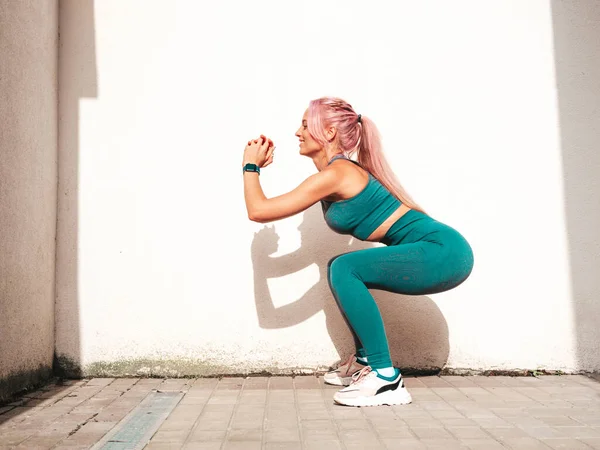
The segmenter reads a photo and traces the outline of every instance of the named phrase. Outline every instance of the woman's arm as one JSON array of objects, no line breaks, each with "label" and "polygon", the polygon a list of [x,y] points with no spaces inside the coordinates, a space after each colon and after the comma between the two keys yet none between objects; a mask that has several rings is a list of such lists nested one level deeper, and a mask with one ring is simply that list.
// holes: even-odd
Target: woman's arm
[{"label": "woman's arm", "polygon": [[305,210],[322,199],[336,192],[336,187],[339,181],[335,170],[327,169],[309,177],[293,190],[285,194],[269,199],[268,200],[264,194],[260,185],[258,172],[244,172],[244,194],[249,220],[261,223],[270,222],[292,216]]}]

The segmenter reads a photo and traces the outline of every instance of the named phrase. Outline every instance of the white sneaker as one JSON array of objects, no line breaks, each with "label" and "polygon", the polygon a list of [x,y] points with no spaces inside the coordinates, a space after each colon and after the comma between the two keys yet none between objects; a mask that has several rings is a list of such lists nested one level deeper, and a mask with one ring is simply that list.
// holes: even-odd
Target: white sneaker
[{"label": "white sneaker", "polygon": [[328,384],[340,386],[348,386],[351,384],[353,375],[358,373],[367,366],[359,363],[355,355],[351,355],[347,360],[336,369],[325,374],[324,377],[324,382]]},{"label": "white sneaker", "polygon": [[337,392],[334,396],[334,401],[340,404],[350,406],[369,406],[392,405],[408,404],[412,402],[411,396],[404,386],[401,373],[392,381],[387,381],[377,376],[377,372],[373,371],[370,366],[367,366],[354,376],[351,384],[347,387]]}]

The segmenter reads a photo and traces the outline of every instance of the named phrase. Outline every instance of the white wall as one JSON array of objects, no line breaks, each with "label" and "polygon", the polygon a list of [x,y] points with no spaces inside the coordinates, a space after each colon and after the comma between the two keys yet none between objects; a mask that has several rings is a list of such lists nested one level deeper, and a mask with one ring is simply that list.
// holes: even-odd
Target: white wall
[{"label": "white wall", "polygon": [[371,2],[287,2],[103,1],[98,3],[61,1],[59,243],[57,293],[57,352],[66,366],[72,363],[87,373],[131,373],[202,374],[226,372],[312,370],[329,366],[352,350],[350,338],[326,285],[325,264],[335,254],[368,246],[327,230],[317,207],[266,228],[247,219],[242,192],[241,160],[245,141],[264,132],[277,143],[277,159],[259,178],[268,197],[289,191],[316,169],[299,155],[295,133],[309,100],[324,95],[341,96],[380,127],[389,160],[407,189],[434,217],[455,227],[467,237],[475,251],[476,266],[468,282],[448,293],[416,298],[375,292],[386,320],[394,361],[404,368],[523,369],[549,368],[570,371],[600,367],[598,356],[583,368],[578,359],[568,250],[551,8],[548,1]]},{"label": "white wall", "polygon": [[0,2],[0,402],[10,398],[14,393],[46,381],[52,373],[54,343],[54,296],[57,170],[57,89],[58,3],[52,0]]},{"label": "white wall", "polygon": [[572,305],[575,313],[575,324],[577,340],[577,355],[580,367],[600,368],[600,340],[598,334],[598,325],[600,321],[600,227],[600,153],[598,149],[600,141],[600,110],[598,106],[600,99],[600,28],[597,20],[600,16],[600,2],[589,0],[579,3],[552,0],[552,7],[555,53],[559,106],[562,164],[566,200],[565,205],[570,264]]}]

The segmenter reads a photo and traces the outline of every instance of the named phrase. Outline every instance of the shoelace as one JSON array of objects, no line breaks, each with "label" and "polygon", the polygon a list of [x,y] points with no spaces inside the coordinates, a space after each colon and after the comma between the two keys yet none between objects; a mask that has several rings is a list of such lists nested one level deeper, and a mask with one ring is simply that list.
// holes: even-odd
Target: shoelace
[{"label": "shoelace", "polygon": [[364,368],[360,370],[361,371],[357,373],[352,376],[352,380],[353,380],[351,384],[356,384],[358,383],[368,375],[372,372],[372,370],[370,366],[365,366]]}]

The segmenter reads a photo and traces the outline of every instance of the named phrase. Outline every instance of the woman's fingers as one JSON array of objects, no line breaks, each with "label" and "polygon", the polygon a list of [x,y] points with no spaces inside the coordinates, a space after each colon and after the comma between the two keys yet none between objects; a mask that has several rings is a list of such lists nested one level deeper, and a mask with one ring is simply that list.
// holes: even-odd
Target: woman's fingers
[{"label": "woman's fingers", "polygon": [[269,140],[265,137],[261,136],[261,142],[259,142],[261,151],[265,151],[269,148],[270,144]]},{"label": "woman's fingers", "polygon": [[248,145],[250,145],[253,143],[257,143],[260,145],[265,145],[267,142],[269,146],[273,146],[274,145],[272,140],[261,134],[259,138],[248,141]]},{"label": "woman's fingers", "polygon": [[[272,140],[261,134],[259,138],[248,141],[248,151],[254,151],[259,158],[264,160],[264,164],[260,167],[264,167],[269,164],[273,163],[273,155],[275,147]],[[252,148],[252,150],[249,149]]]},{"label": "woman's fingers", "polygon": [[273,153],[271,150],[270,153],[266,155],[264,165],[263,163],[263,167],[267,166],[273,162]]},{"label": "woman's fingers", "polygon": [[266,137],[265,135],[261,134],[260,136],[264,141],[268,141],[269,145],[269,146],[273,146],[273,141],[271,139]]},{"label": "woman's fingers", "polygon": [[260,135],[261,145],[268,143],[269,147],[273,146],[274,145],[273,141],[269,138],[262,134]]},{"label": "woman's fingers", "polygon": [[268,158],[265,162],[263,166],[264,167],[268,166],[269,165],[273,162],[273,158],[272,156]]}]

